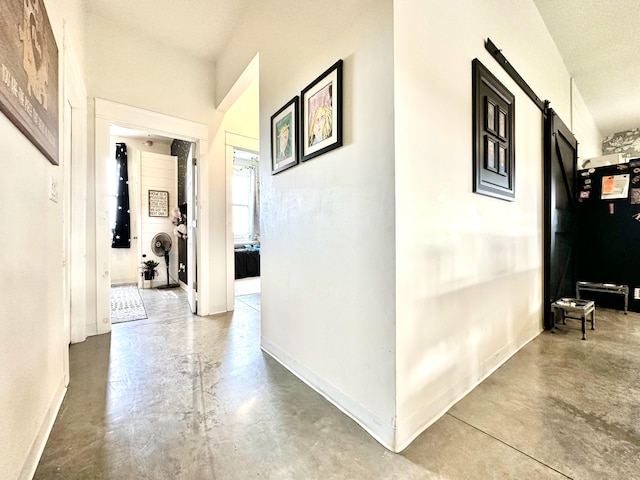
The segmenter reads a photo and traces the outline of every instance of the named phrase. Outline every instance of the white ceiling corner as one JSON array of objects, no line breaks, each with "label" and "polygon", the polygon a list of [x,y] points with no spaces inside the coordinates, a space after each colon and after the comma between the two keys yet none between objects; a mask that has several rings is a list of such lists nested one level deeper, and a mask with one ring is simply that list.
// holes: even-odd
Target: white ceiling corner
[{"label": "white ceiling corner", "polygon": [[640,0],[533,0],[561,54],[568,70],[603,136],[640,127],[640,60],[638,56],[640,37],[637,32],[640,21]]}]

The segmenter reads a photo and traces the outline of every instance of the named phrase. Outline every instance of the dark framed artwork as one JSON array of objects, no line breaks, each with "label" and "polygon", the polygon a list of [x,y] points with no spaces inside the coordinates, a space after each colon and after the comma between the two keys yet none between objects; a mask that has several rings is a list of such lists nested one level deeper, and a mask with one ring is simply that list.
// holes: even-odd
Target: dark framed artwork
[{"label": "dark framed artwork", "polygon": [[149,190],[148,194],[149,198],[149,217],[169,217],[169,192],[167,191]]},{"label": "dark framed artwork", "polygon": [[515,98],[478,59],[474,59],[472,64],[473,112],[473,192],[509,201],[515,201]]},{"label": "dark framed artwork", "polygon": [[43,0],[29,1],[0,1],[0,109],[12,122],[45,156],[52,164],[59,165],[58,71],[58,50]]},{"label": "dark framed artwork", "polygon": [[302,148],[301,153],[302,161],[306,161],[336,148],[342,146],[342,73],[343,61],[339,60],[304,89],[301,93],[301,136]]},{"label": "dark framed artwork", "polygon": [[299,121],[298,117],[299,107],[299,100],[297,95],[273,115],[271,117],[271,147],[272,175],[299,164]]}]

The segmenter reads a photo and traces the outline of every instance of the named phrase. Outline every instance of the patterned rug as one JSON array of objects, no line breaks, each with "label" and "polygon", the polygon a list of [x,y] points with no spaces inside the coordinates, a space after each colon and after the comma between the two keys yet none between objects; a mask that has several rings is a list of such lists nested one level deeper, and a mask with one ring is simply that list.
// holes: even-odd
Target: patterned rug
[{"label": "patterned rug", "polygon": [[147,314],[137,286],[133,285],[128,285],[124,286],[111,287],[111,324],[143,319],[147,319]]}]

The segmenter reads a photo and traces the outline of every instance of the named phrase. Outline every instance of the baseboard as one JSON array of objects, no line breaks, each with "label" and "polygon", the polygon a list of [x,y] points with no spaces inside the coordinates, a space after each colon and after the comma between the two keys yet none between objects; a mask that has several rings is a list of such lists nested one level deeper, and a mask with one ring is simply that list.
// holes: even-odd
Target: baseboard
[{"label": "baseboard", "polygon": [[210,308],[208,313],[201,313],[200,315],[206,316],[207,315],[214,315],[227,312],[227,305],[225,304],[221,304],[217,305],[214,305]]},{"label": "baseboard", "polygon": [[412,441],[445,414],[454,405],[468,394],[520,350],[539,335],[543,330],[538,326],[529,329],[520,337],[506,345],[495,353],[488,359],[478,366],[478,375],[467,374],[448,390],[442,394],[433,401],[426,405],[405,421],[399,422],[396,433],[397,447],[394,451],[400,452],[410,445]]},{"label": "baseboard", "polygon": [[269,355],[303,382],[322,396],[337,408],[357,423],[378,442],[386,448],[393,451],[393,447],[395,436],[395,430],[394,426],[385,421],[362,405],[355,401],[335,386],[316,374],[279,347],[263,337],[261,337],[261,349]]},{"label": "baseboard", "polygon": [[133,285],[137,285],[138,283],[138,279],[139,278],[135,277],[134,278],[124,279],[116,279],[118,280],[111,279],[111,287],[118,286]]},{"label": "baseboard", "polygon": [[87,337],[92,336],[98,335],[97,326],[95,323],[91,323],[93,324],[88,324],[87,323],[85,332]]},{"label": "baseboard", "polygon": [[33,442],[18,478],[20,480],[32,480],[52,429],[56,418],[67,390],[64,384],[64,380],[62,377],[61,381],[57,389],[37,434]]},{"label": "baseboard", "polygon": [[383,420],[321,377],[316,374],[279,347],[263,337],[261,339],[261,349],[302,381],[325,398],[337,408],[357,423],[384,447],[393,452],[398,453],[405,449],[417,437],[440,418],[453,406],[543,331],[538,325],[529,329],[521,336],[500,349],[478,367],[476,374],[467,374],[448,390],[426,405],[408,419],[395,426]]}]

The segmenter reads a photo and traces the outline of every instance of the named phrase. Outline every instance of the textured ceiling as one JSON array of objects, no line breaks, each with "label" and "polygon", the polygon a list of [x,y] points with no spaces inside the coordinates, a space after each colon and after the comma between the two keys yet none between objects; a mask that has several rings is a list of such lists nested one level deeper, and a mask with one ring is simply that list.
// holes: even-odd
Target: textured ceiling
[{"label": "textured ceiling", "polygon": [[603,136],[640,127],[640,28],[640,0],[534,0],[537,7],[564,60],[566,66]]},{"label": "textured ceiling", "polygon": [[232,30],[236,28],[243,10],[249,6],[251,0],[82,0],[85,11],[120,25],[124,28],[135,30],[141,35],[153,38],[161,43],[177,47],[199,57],[214,61],[226,44]]}]

